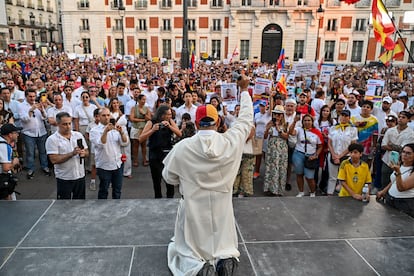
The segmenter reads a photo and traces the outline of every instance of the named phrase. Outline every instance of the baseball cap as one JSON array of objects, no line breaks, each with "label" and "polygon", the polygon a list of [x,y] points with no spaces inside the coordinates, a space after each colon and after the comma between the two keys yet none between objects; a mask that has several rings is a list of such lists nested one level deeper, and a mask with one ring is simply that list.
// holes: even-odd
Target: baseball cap
[{"label": "baseball cap", "polygon": [[[214,125],[216,121],[217,123],[218,117],[217,109],[214,106],[210,104],[205,104],[207,105],[202,105],[197,107],[196,114],[196,122],[202,126],[209,126]],[[204,121],[204,119],[206,119],[209,118],[214,121]]]},{"label": "baseball cap", "polygon": [[395,121],[396,122],[397,121],[397,117],[396,117],[393,115],[389,115],[386,117],[386,121]]},{"label": "baseball cap", "polygon": [[301,96],[303,95],[307,97],[307,94],[304,92],[302,92],[298,95]]},{"label": "baseball cap", "polygon": [[290,103],[296,105],[297,105],[297,103],[294,99],[290,98],[286,100],[285,103],[286,104]]},{"label": "baseball cap", "polygon": [[19,128],[12,124],[5,124],[1,127],[0,131],[1,135],[6,135],[13,132],[18,131],[19,131],[23,128]]},{"label": "baseball cap", "polygon": [[340,114],[343,115],[345,115],[349,117],[351,116],[351,114],[350,110],[345,109],[343,110],[342,110]]},{"label": "baseball cap", "polygon": [[259,105],[261,105],[265,107],[266,105],[266,101],[262,100],[260,102],[259,100]]},{"label": "baseball cap", "polygon": [[399,93],[398,97],[407,97],[407,93],[405,91],[401,91],[403,92]]},{"label": "baseball cap", "polygon": [[392,103],[393,101],[391,97],[389,96],[387,96],[382,99],[383,102]]},{"label": "baseball cap", "polygon": [[357,90],[354,90],[348,94],[352,94],[356,96],[359,96],[360,94]]}]

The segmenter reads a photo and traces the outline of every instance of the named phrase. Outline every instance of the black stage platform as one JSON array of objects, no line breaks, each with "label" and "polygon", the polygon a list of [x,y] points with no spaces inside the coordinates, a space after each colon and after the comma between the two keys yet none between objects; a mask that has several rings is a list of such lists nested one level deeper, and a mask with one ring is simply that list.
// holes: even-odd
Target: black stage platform
[{"label": "black stage platform", "polygon": [[[233,200],[239,237],[240,263],[237,275],[414,275],[414,219],[404,214],[388,208],[378,203],[372,197],[370,203],[366,204],[347,198],[326,197],[308,198],[242,198]],[[173,232],[178,199],[140,199],[136,200],[80,201],[55,201],[51,200],[35,201],[0,202],[0,275],[157,275],[170,275],[167,265],[166,255],[167,245]]]}]

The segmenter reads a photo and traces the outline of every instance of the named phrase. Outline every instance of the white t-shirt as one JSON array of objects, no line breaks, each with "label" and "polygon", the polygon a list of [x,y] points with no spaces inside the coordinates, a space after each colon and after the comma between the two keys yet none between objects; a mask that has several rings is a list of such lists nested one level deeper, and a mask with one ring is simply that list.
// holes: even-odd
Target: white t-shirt
[{"label": "white t-shirt", "polygon": [[259,112],[254,115],[254,122],[256,126],[256,137],[263,138],[267,123],[271,120],[272,117],[271,116],[268,111],[263,114]]},{"label": "white t-shirt", "polygon": [[[304,129],[301,127],[297,127],[295,128],[296,132],[297,141],[295,149],[306,154],[307,155],[311,155],[315,154],[317,149],[317,145],[322,144],[322,142],[319,137],[319,136],[308,130],[306,130],[306,140],[305,138]],[[307,147],[306,152],[305,149],[305,142]]]},{"label": "white t-shirt", "polygon": [[[398,190],[396,182],[396,177],[394,172],[390,175],[390,180],[392,184],[389,190],[388,191],[389,195],[390,195],[396,198],[414,198],[414,188],[402,192],[398,191]],[[411,173],[413,166],[409,167],[401,166],[400,168],[401,176],[403,181],[407,178],[408,178]]]},{"label": "white t-shirt", "polygon": [[73,113],[73,117],[79,119],[79,126],[87,126],[90,122],[94,120],[94,116],[93,113],[96,108],[97,110],[97,106],[93,104],[88,105],[90,106],[85,106],[82,104],[78,106],[77,107]]}]

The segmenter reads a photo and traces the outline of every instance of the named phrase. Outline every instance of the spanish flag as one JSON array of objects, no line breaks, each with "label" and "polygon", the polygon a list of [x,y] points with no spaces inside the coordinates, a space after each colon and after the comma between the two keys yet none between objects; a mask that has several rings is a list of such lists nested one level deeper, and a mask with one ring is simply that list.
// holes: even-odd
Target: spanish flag
[{"label": "spanish flag", "polygon": [[282,74],[279,80],[276,85],[276,88],[278,88],[279,92],[283,94],[287,95],[286,83],[286,79],[284,74]]},{"label": "spanish flag", "polygon": [[395,32],[395,28],[394,24],[391,19],[386,8],[381,0],[373,0],[372,9],[372,18],[374,33],[376,40],[381,43],[381,44],[385,49],[390,50],[394,49],[395,44],[393,40],[390,36]]},{"label": "spanish flag", "polygon": [[379,57],[379,59],[384,65],[389,66],[391,60],[394,59],[405,56],[404,55],[404,48],[401,44],[401,42],[397,43],[395,43],[395,46],[393,50],[388,50],[382,53]]}]

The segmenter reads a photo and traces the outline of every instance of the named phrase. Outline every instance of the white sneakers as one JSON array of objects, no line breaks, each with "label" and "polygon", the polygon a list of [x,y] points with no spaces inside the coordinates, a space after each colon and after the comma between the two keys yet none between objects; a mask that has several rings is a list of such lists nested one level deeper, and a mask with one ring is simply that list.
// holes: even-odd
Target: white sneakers
[{"label": "white sneakers", "polygon": [[[304,192],[299,192],[296,196],[296,197],[300,198],[305,196]],[[316,197],[316,194],[314,193],[310,193],[309,195],[311,198]]]},{"label": "white sneakers", "polygon": [[89,185],[89,189],[92,191],[96,191],[96,184],[95,179],[91,179],[91,181]]}]

